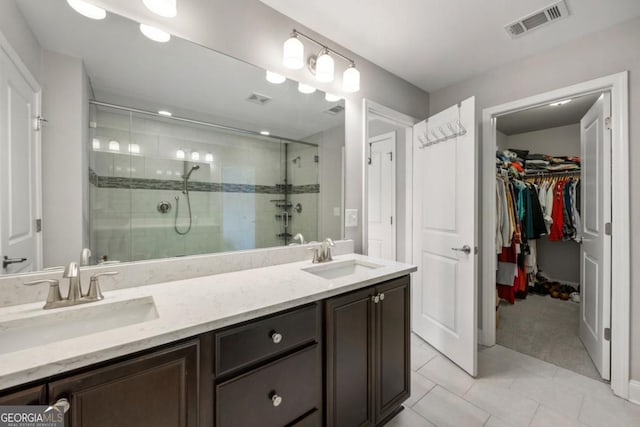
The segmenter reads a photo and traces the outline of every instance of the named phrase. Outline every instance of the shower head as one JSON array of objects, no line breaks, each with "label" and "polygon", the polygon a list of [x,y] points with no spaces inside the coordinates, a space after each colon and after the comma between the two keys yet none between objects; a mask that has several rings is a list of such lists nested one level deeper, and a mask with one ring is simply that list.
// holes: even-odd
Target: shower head
[{"label": "shower head", "polygon": [[299,162],[300,160],[301,162],[301,158],[302,157],[298,156],[291,160],[292,162],[293,163],[295,164]]},{"label": "shower head", "polygon": [[199,165],[195,165],[182,177],[186,180],[188,180],[193,171],[197,170],[201,167]]}]

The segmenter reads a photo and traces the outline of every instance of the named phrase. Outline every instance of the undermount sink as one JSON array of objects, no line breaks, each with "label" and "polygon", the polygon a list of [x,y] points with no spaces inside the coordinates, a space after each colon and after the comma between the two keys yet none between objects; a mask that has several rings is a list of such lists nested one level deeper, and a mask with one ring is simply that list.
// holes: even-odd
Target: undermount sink
[{"label": "undermount sink", "polygon": [[347,260],[345,261],[332,261],[319,265],[303,269],[304,271],[326,279],[335,279],[352,275],[373,270],[383,266],[359,260]]},{"label": "undermount sink", "polygon": [[153,297],[148,296],[134,299],[118,301],[93,305],[84,305],[58,311],[45,311],[19,318],[15,318],[6,321],[0,320],[0,354],[5,354],[68,339],[153,320],[159,318]]}]

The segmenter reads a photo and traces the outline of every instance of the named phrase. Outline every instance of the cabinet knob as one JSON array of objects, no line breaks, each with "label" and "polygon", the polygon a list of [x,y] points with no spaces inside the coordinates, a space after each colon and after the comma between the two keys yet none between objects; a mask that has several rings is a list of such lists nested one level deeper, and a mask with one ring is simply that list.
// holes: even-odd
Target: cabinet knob
[{"label": "cabinet knob", "polygon": [[378,293],[377,295],[373,296],[372,295],[372,300],[375,304],[379,303],[380,299],[380,297]]},{"label": "cabinet knob", "polygon": [[379,296],[380,301],[383,301],[385,297],[384,293],[380,293]]},{"label": "cabinet knob", "polygon": [[67,413],[71,406],[67,398],[60,398],[54,403],[49,406],[56,407],[57,407],[63,410],[63,413]]},{"label": "cabinet knob", "polygon": [[274,393],[271,398],[273,406],[276,407],[280,406],[283,400],[283,398],[275,393]]},{"label": "cabinet knob", "polygon": [[282,341],[282,337],[283,338],[281,334],[276,332],[273,332],[271,336],[271,338],[274,344],[278,344]]}]

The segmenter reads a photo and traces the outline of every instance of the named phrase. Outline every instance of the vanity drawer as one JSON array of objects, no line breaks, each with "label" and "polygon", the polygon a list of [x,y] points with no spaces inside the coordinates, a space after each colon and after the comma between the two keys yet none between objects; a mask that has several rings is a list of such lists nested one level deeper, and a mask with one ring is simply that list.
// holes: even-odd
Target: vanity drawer
[{"label": "vanity drawer", "polygon": [[264,427],[289,425],[315,409],[319,411],[322,401],[321,355],[318,343],[282,359],[220,384],[216,388],[216,427],[257,426]]},{"label": "vanity drawer", "polygon": [[312,304],[292,311],[251,322],[247,324],[215,333],[215,373],[217,377],[245,367],[308,343],[320,340],[320,312],[318,304]]}]

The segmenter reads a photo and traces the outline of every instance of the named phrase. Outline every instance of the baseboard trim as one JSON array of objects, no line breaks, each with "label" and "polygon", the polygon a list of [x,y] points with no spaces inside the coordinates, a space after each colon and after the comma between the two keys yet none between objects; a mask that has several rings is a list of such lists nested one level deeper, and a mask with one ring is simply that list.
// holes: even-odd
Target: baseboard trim
[{"label": "baseboard trim", "polygon": [[633,403],[640,405],[640,381],[634,380],[630,380],[629,383],[629,398],[628,400]]}]

